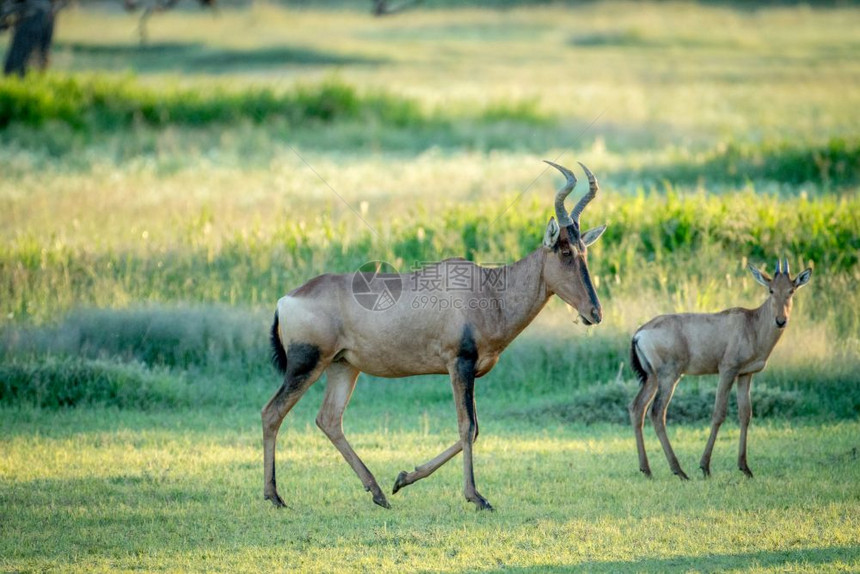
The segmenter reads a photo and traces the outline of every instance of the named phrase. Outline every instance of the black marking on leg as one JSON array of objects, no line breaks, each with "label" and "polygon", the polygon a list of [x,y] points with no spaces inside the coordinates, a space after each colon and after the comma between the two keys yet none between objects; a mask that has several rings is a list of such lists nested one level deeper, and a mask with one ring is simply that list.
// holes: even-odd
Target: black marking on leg
[{"label": "black marking on leg", "polygon": [[290,376],[294,378],[298,378],[307,377],[317,365],[321,354],[318,346],[307,343],[294,342],[289,345],[286,352],[288,367],[287,371]]},{"label": "black marking on leg", "polygon": [[458,351],[458,360],[469,361],[476,364],[478,357],[478,352],[476,342],[474,338],[471,325],[467,324],[464,328],[461,338],[460,347]]},{"label": "black marking on leg", "polygon": [[473,336],[471,326],[467,324],[464,329],[458,354],[457,361],[457,371],[464,388],[464,394],[463,398],[468,417],[472,427],[471,432],[473,441],[477,437],[478,431],[478,426],[477,419],[474,407],[474,384],[478,354],[477,346]]},{"label": "black marking on leg", "polygon": [[305,343],[298,343],[294,342],[289,345],[286,351],[287,363],[287,369],[285,381],[290,392],[302,386],[319,363],[320,353],[320,349],[316,345]]},{"label": "black marking on leg", "polygon": [[476,343],[472,334],[472,330],[470,325],[466,325],[463,332],[457,358],[457,366],[458,374],[462,381],[469,387],[473,386],[478,358],[478,352]]}]

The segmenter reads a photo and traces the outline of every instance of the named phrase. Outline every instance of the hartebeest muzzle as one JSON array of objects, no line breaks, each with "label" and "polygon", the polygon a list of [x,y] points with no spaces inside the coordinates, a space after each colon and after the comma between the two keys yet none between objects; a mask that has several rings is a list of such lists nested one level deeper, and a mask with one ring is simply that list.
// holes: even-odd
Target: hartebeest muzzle
[{"label": "hartebeest muzzle", "polygon": [[581,315],[582,318],[587,325],[591,325],[598,324],[602,321],[603,316],[601,306],[596,306],[592,308],[589,319]]}]

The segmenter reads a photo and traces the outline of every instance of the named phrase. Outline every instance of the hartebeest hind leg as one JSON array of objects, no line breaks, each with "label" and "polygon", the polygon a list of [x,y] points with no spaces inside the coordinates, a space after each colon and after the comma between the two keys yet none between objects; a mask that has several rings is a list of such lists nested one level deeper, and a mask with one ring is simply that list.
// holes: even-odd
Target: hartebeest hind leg
[{"label": "hartebeest hind leg", "polygon": [[321,374],[325,365],[320,365],[318,348],[307,345],[291,345],[287,351],[287,369],[283,384],[263,408],[261,413],[264,449],[264,498],[271,501],[277,508],[287,506],[277,492],[275,470],[275,451],[278,432],[284,418]]},{"label": "hartebeest hind leg", "polygon": [[464,335],[463,346],[458,356],[449,366],[454,398],[458,419],[458,427],[461,439],[429,461],[415,468],[413,472],[402,471],[397,477],[392,492],[396,493],[402,488],[430,475],[460,452],[464,451],[464,494],[467,500],[474,503],[478,509],[492,510],[490,503],[478,493],[475,486],[472,456],[472,447],[479,433],[474,394],[475,366],[477,357],[470,334],[467,330]]},{"label": "hartebeest hind leg", "polygon": [[750,394],[752,375],[747,373],[746,375],[740,375],[737,380],[737,398],[740,429],[738,464],[739,469],[748,477],[752,478],[753,474],[747,464],[747,433],[752,414]]},{"label": "hartebeest hind leg", "polygon": [[326,371],[328,381],[325,396],[316,420],[318,426],[331,441],[358,476],[367,491],[372,493],[374,503],[385,508],[391,507],[373,475],[355,452],[345,437],[342,426],[343,414],[354,390],[359,371],[347,363],[341,362],[335,362],[330,365]]},{"label": "hartebeest hind leg", "polygon": [[720,426],[724,422],[727,412],[729,393],[737,375],[735,371],[730,370],[720,371],[720,380],[717,389],[710,433],[704,452],[700,461],[700,467],[705,477],[710,477],[710,462],[712,453]]},{"label": "hartebeest hind leg", "polygon": [[670,443],[666,430],[666,413],[676,387],[680,378],[676,373],[668,376],[660,374],[659,390],[652,405],[650,413],[650,417],[656,433],[661,444],[670,467],[673,473],[683,480],[690,480],[682,469]]},{"label": "hartebeest hind leg", "polygon": [[643,430],[645,415],[648,408],[654,399],[658,389],[657,379],[654,375],[649,375],[643,384],[639,392],[629,407],[629,412],[632,425],[634,429],[639,460],[640,471],[646,476],[650,478],[652,475],[645,448]]}]

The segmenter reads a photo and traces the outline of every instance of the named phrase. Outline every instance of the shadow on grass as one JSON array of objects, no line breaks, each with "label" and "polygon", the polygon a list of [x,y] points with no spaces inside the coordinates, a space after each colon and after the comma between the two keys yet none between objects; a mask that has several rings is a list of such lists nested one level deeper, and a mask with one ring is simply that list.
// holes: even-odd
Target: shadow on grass
[{"label": "shadow on grass", "polygon": [[145,45],[123,44],[91,44],[75,42],[57,42],[56,51],[70,53],[73,57],[71,65],[72,69],[128,69],[138,72],[181,72],[214,74],[231,73],[289,66],[326,66],[381,65],[386,60],[344,55],[331,52],[323,52],[297,46],[279,46],[250,50],[240,50],[210,47],[198,42],[164,42]]},{"label": "shadow on grass", "polygon": [[826,142],[818,144],[804,144],[785,141],[753,143],[732,143],[726,146],[713,149],[696,157],[680,158],[671,165],[644,169],[635,174],[640,180],[667,181],[673,184],[701,184],[719,182],[740,185],[748,181],[767,181],[795,185],[811,183],[827,187],[847,187],[860,183],[860,139],[832,138]]},{"label": "shadow on grass", "polygon": [[702,48],[728,48],[733,49],[741,46],[740,42],[732,40],[719,40],[688,36],[656,36],[637,29],[629,29],[604,32],[584,32],[573,35],[568,41],[569,46],[580,48],[604,48],[658,49],[677,48],[691,49]]},{"label": "shadow on grass", "polygon": [[[0,498],[18,512],[5,523],[16,532],[17,546],[0,543],[5,559],[10,560],[26,558],[49,561],[66,559],[73,550],[95,556],[120,556],[130,553],[140,556],[155,546],[167,551],[183,548],[204,548],[211,545],[211,536],[208,532],[216,520],[221,535],[235,539],[242,531],[235,517],[226,520],[227,513],[220,512],[231,493],[223,485],[205,484],[173,476],[168,468],[157,468],[121,473],[105,477],[86,477],[74,479],[43,479],[9,485],[0,490]],[[51,523],[51,528],[38,527],[43,523]],[[205,529],[198,528],[201,522],[210,525]],[[47,543],[46,534],[56,543]]]},{"label": "shadow on grass", "polygon": [[660,572],[677,571],[718,572],[737,569],[746,570],[752,567],[792,570],[797,566],[813,567],[817,565],[825,565],[837,562],[850,563],[860,558],[860,548],[845,546],[795,549],[783,551],[765,551],[731,554],[718,554],[702,556],[684,556],[664,558],[649,558],[631,561],[590,562],[574,565],[554,565],[550,567],[506,568],[506,571],[518,573],[547,572],[568,572],[611,573],[633,571]]}]

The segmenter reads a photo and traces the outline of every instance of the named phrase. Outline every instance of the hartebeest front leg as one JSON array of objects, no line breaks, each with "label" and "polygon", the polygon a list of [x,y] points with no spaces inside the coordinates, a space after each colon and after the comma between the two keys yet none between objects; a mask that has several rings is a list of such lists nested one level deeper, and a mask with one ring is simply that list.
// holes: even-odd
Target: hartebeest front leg
[{"label": "hartebeest front leg", "polygon": [[464,495],[467,500],[475,504],[479,510],[487,509],[492,510],[490,503],[476,491],[473,464],[473,444],[478,434],[478,425],[474,392],[474,386],[477,358],[477,350],[468,326],[464,333],[460,350],[456,358],[449,366],[455,404],[457,412],[459,430],[463,453],[464,487]]},{"label": "hartebeest front leg", "polygon": [[457,409],[458,423],[463,454],[464,490],[464,495],[467,500],[475,504],[478,510],[493,510],[491,504],[476,490],[473,463],[473,444],[478,434],[478,425],[474,397],[474,377],[468,379],[452,376],[452,382]]},{"label": "hartebeest front leg", "polygon": [[717,435],[720,427],[726,418],[729,393],[737,375],[735,370],[726,369],[720,371],[720,381],[717,389],[710,433],[704,452],[700,461],[700,467],[705,477],[710,477],[710,462]]},{"label": "hartebeest front leg", "polygon": [[373,475],[355,452],[345,437],[342,426],[343,414],[354,390],[359,371],[347,363],[337,362],[331,364],[326,371],[328,380],[324,399],[316,420],[318,426],[336,447],[358,476],[367,491],[372,493],[374,503],[385,508],[391,507]]},{"label": "hartebeest front leg", "polygon": [[639,460],[640,471],[650,479],[652,475],[645,448],[643,430],[645,414],[649,406],[653,402],[658,389],[657,376],[649,376],[642,386],[639,392],[629,407],[629,412],[635,436]]},{"label": "hartebeest front leg", "polygon": [[740,427],[739,452],[738,459],[738,467],[747,477],[752,478],[753,474],[747,464],[747,436],[748,428],[752,415],[750,392],[751,386],[752,374],[740,375],[737,380],[737,398]]}]

